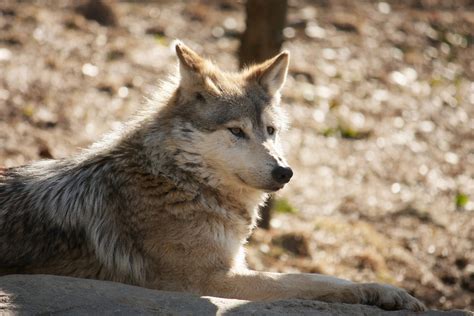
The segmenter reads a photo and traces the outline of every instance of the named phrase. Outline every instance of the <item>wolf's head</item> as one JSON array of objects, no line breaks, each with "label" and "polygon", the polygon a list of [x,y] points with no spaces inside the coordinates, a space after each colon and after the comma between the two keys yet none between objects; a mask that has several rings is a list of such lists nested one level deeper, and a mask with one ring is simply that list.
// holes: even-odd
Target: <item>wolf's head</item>
[{"label": "wolf's head", "polygon": [[224,186],[237,189],[254,189],[267,192],[281,189],[291,178],[293,173],[285,161],[280,144],[280,133],[285,127],[285,119],[280,109],[280,90],[286,79],[289,60],[289,52],[283,52],[261,64],[249,68],[239,73],[222,72],[216,65],[200,56],[182,43],[178,42],[175,47],[179,62],[179,84],[171,101],[161,114],[168,121],[172,121],[172,133],[168,143],[168,148],[174,148],[174,157],[179,167],[193,173],[212,186]]}]

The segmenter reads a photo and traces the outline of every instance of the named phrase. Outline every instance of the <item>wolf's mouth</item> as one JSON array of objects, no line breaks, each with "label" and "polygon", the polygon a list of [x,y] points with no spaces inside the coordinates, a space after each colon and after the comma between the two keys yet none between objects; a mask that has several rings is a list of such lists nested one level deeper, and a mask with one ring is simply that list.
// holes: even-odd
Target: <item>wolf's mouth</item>
[{"label": "wolf's mouth", "polygon": [[284,187],[284,184],[280,185],[278,185],[273,187],[269,189],[265,189],[264,191],[268,193],[270,193],[278,191]]},{"label": "wolf's mouth", "polygon": [[[253,188],[258,189],[264,191],[264,192],[269,193],[275,192],[283,188],[284,186],[284,184],[280,184],[270,187],[263,187]],[[240,180],[240,182],[247,186],[249,186],[254,187],[250,185],[244,180],[244,179],[237,174],[233,174]]]}]

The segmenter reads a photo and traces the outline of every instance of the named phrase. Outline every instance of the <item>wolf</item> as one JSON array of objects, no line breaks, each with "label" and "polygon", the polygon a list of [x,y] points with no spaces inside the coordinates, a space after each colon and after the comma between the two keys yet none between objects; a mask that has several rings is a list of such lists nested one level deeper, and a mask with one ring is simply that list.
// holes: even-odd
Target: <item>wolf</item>
[{"label": "wolf", "polygon": [[248,269],[245,262],[245,245],[256,224],[259,206],[264,202],[268,193],[277,191],[290,181],[293,174],[284,157],[280,137],[286,126],[285,115],[280,104],[280,91],[286,79],[290,53],[286,51],[262,63],[238,72],[226,72],[182,43],[178,42],[174,45],[178,60],[177,73],[161,87],[155,98],[136,116],[116,131],[73,158],[41,161],[27,165],[3,169],[0,173],[0,274],[49,274],[114,281],[160,290],[183,291],[203,295],[248,300],[302,299],[373,305],[386,309],[425,310],[424,305],[405,291],[388,285],[372,283],[355,283],[333,277],[313,274],[259,272]]}]

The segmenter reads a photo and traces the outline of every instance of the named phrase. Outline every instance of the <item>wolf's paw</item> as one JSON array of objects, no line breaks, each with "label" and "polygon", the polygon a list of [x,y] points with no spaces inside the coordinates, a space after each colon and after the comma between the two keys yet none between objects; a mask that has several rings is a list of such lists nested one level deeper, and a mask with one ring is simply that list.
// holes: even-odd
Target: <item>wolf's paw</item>
[{"label": "wolf's paw", "polygon": [[426,309],[425,305],[402,289],[388,285],[373,283],[366,283],[364,284],[359,284],[355,285],[360,296],[362,304],[373,305],[377,306],[386,310],[396,310],[405,309],[413,311],[425,311]]}]

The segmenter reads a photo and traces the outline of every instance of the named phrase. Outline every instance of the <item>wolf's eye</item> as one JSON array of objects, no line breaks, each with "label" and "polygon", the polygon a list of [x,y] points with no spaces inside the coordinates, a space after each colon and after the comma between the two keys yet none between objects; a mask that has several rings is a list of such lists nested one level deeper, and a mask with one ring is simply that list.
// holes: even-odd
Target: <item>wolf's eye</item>
[{"label": "wolf's eye", "polygon": [[232,134],[236,136],[236,137],[243,138],[245,137],[245,134],[241,128],[233,127],[235,128],[228,128],[228,129]]},{"label": "wolf's eye", "polygon": [[267,129],[267,131],[269,135],[273,135],[275,132],[275,128],[270,126],[268,126]]}]

